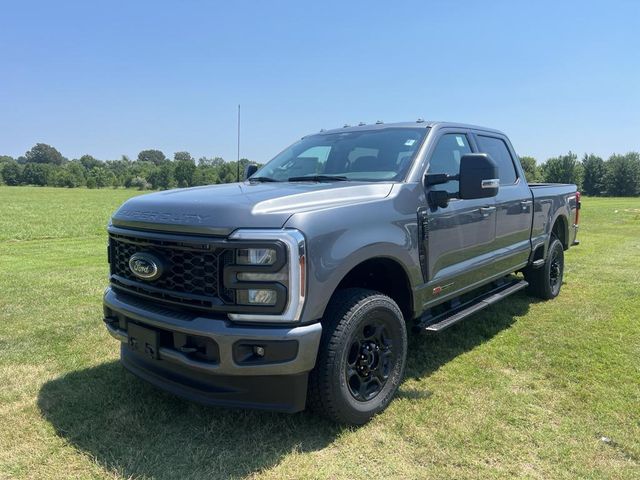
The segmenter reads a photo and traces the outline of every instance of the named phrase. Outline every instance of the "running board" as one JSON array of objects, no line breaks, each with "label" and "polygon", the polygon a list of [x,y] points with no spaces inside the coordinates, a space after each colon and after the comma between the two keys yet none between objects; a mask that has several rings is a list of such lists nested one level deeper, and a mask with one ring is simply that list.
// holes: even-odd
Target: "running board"
[{"label": "running board", "polygon": [[428,315],[419,322],[414,328],[417,331],[434,333],[438,333],[455,324],[467,317],[497,302],[502,299],[527,287],[529,282],[522,280],[516,280],[511,282],[500,284],[493,289],[465,303],[461,304],[450,310],[441,314],[434,316]]}]

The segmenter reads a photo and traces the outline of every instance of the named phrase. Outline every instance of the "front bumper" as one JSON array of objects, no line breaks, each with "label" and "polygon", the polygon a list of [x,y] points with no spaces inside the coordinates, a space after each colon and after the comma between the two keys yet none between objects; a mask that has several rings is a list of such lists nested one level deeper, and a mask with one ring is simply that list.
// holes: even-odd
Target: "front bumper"
[{"label": "front bumper", "polygon": [[[165,390],[200,403],[251,408],[264,408],[292,412],[304,409],[305,403],[308,372],[314,367],[322,330],[320,323],[296,327],[240,326],[222,318],[204,317],[197,313],[176,311],[108,289],[104,293],[105,326],[112,336],[121,341],[121,359],[124,366],[134,374]],[[130,324],[155,332],[158,339],[155,351],[143,353],[131,343],[136,341],[128,332]],[[206,347],[206,353],[193,353],[194,348],[186,348],[190,341]]]}]

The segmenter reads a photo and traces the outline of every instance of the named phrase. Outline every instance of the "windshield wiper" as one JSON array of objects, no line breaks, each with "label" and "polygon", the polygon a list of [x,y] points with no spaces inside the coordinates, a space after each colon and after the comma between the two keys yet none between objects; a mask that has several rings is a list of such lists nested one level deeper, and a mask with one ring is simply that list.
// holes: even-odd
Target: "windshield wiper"
[{"label": "windshield wiper", "polygon": [[308,181],[318,182],[337,181],[346,181],[349,179],[345,176],[319,175],[310,175],[308,176],[295,176],[288,179],[289,182]]},{"label": "windshield wiper", "polygon": [[268,177],[263,177],[259,176],[257,177],[251,177],[248,179],[249,181],[264,182],[278,182],[278,180]]}]

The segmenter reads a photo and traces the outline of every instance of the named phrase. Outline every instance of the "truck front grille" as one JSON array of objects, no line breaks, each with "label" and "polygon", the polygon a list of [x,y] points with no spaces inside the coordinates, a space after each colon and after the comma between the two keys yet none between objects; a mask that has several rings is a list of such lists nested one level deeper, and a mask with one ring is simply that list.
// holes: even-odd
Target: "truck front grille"
[{"label": "truck front grille", "polygon": [[[133,236],[111,233],[109,237],[109,249],[111,273],[110,278],[112,285],[119,289],[142,296],[157,299],[165,302],[204,309],[221,310],[224,305],[234,303],[234,291],[223,288],[222,273],[225,265],[233,262],[233,250],[197,238],[187,241],[182,237],[178,240],[168,240],[166,234],[158,238]],[[129,266],[129,260],[133,254],[142,252],[154,255],[163,260],[164,270],[160,277],[151,281],[141,280],[132,273]]]}]

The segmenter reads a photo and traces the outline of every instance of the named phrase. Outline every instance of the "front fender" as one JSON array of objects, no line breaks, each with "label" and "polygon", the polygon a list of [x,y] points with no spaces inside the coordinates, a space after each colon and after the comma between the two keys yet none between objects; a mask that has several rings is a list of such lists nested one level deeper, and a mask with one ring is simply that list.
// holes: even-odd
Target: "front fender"
[{"label": "front fender", "polygon": [[420,285],[422,277],[418,258],[417,239],[417,215],[408,208],[398,208],[397,198],[393,195],[382,200],[367,203],[294,214],[285,226],[297,228],[303,232],[307,240],[307,295],[302,320],[308,322],[321,319],[331,297],[342,280],[353,268],[365,261],[374,258],[386,258],[397,262],[404,270],[411,286]]}]

